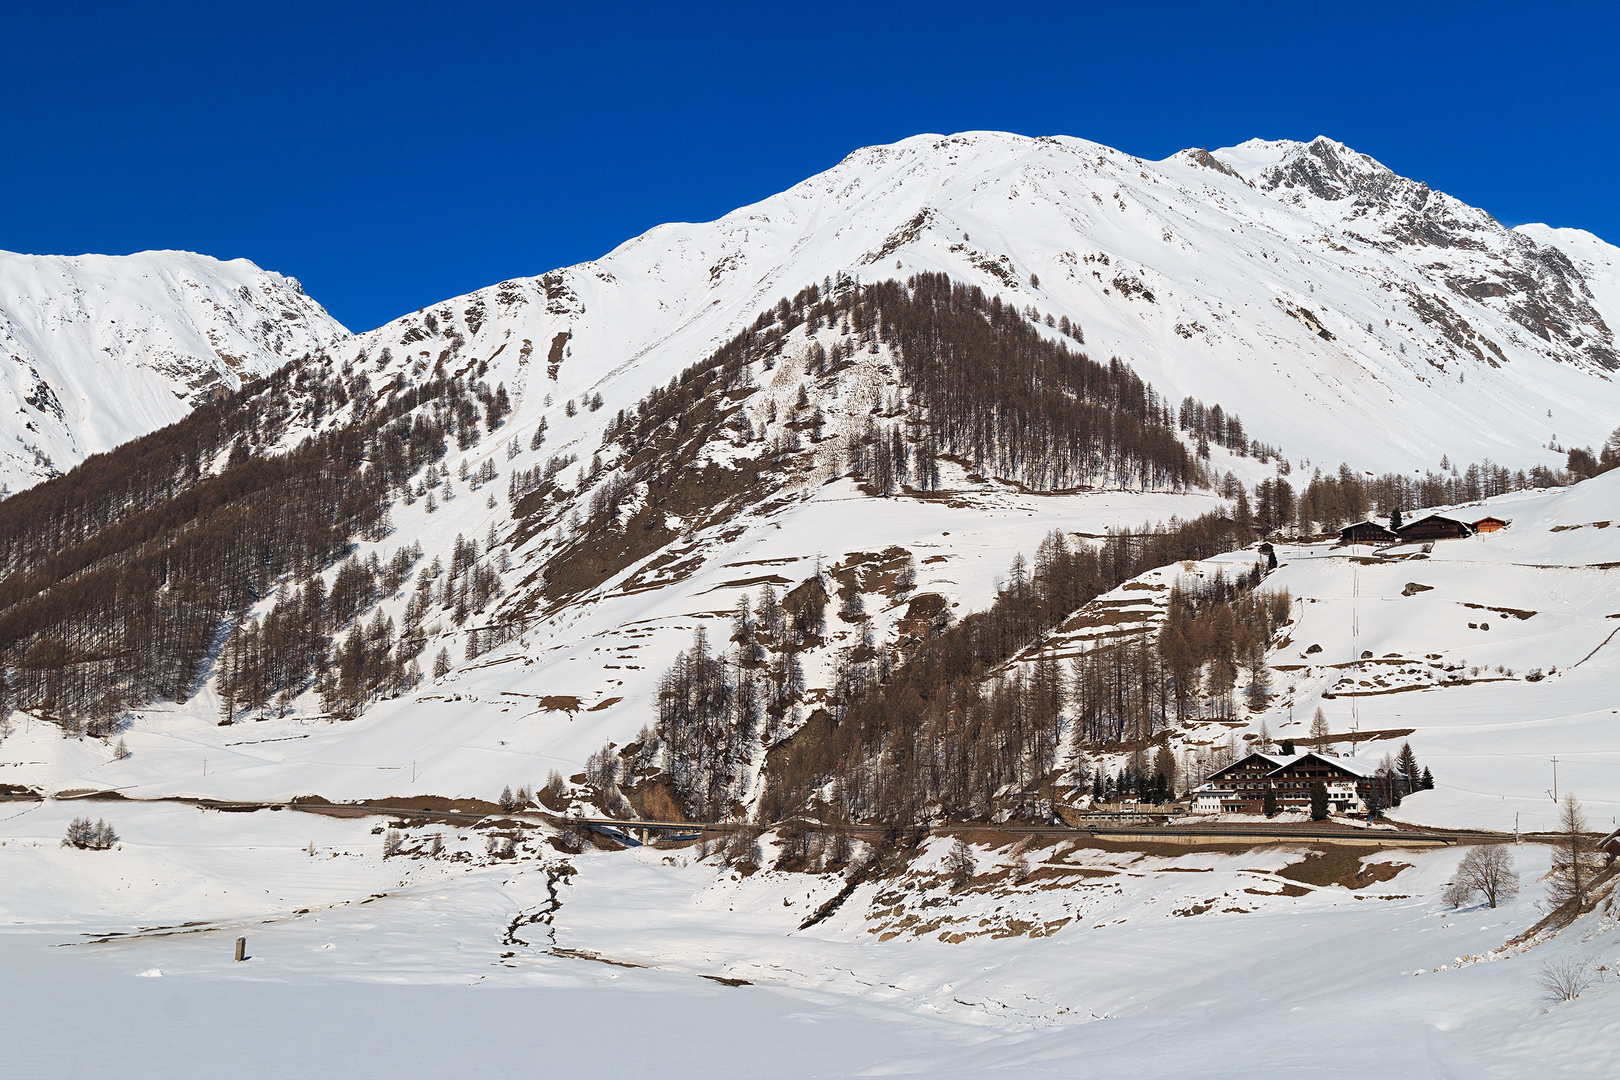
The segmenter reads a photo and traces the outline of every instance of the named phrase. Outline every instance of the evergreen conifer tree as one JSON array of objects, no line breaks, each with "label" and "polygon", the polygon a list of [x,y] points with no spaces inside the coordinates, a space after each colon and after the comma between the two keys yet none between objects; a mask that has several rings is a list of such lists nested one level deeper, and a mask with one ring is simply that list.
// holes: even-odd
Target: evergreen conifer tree
[{"label": "evergreen conifer tree", "polygon": [[1421,789],[1421,775],[1409,742],[1403,744],[1402,748],[1397,758],[1396,766],[1403,780],[1406,793]]},{"label": "evergreen conifer tree", "polygon": [[1312,784],[1310,790],[1311,820],[1316,821],[1326,820],[1328,816],[1328,794],[1325,785],[1319,781]]}]

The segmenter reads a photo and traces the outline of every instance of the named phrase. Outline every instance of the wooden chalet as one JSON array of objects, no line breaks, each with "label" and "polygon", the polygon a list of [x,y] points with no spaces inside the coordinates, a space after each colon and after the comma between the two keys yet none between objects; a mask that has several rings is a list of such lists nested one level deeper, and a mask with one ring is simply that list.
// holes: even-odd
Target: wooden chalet
[{"label": "wooden chalet", "polygon": [[1372,771],[1351,759],[1345,759],[1308,751],[1290,760],[1267,778],[1277,789],[1278,804],[1281,809],[1310,809],[1310,787],[1319,781],[1327,789],[1329,812],[1344,813],[1364,810],[1366,797],[1371,791]]},{"label": "wooden chalet", "polygon": [[1192,794],[1194,813],[1245,812],[1258,812],[1262,805],[1267,784],[1266,777],[1275,771],[1289,759],[1257,752],[1253,752],[1210,775]]},{"label": "wooden chalet", "polygon": [[1400,542],[1400,536],[1394,531],[1374,521],[1365,520],[1346,526],[1340,530],[1339,545],[1364,544],[1393,544]]},{"label": "wooden chalet", "polygon": [[1477,533],[1489,533],[1503,530],[1509,526],[1509,521],[1492,516],[1487,516],[1472,523],[1473,530]]},{"label": "wooden chalet", "polygon": [[1465,538],[1473,535],[1473,527],[1468,523],[1439,515],[1431,514],[1407,524],[1397,531],[1402,543],[1413,543]]},{"label": "wooden chalet", "polygon": [[1598,843],[1597,848],[1605,857],[1607,862],[1612,864],[1620,854],[1620,829],[1616,829],[1605,837]]},{"label": "wooden chalet", "polygon": [[1254,752],[1214,773],[1192,793],[1194,813],[1238,812],[1262,813],[1267,787],[1275,792],[1279,811],[1308,811],[1310,807],[1310,788],[1320,782],[1327,791],[1329,812],[1350,813],[1365,810],[1367,796],[1372,792],[1373,772],[1358,762],[1313,752],[1286,757],[1280,757]]}]

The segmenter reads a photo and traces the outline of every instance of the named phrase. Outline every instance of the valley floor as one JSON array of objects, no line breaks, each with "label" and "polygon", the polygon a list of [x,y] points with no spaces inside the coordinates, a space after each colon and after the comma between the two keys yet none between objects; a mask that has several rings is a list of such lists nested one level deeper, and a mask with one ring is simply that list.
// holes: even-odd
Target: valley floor
[{"label": "valley floor", "polygon": [[[548,828],[499,821],[403,828],[391,858],[388,819],[265,810],[231,813],[139,797],[366,798],[424,790],[455,796],[533,781],[554,764],[571,772],[591,749],[647,720],[659,673],[705,621],[719,628],[755,569],[802,581],[820,549],[841,560],[896,543],[918,553],[920,584],[973,611],[995,594],[998,569],[1049,525],[1116,524],[1191,506],[1086,496],[1042,501],[996,492],[997,506],[853,504],[833,485],[711,549],[680,591],[621,592],[557,612],[547,630],[346,725],[296,715],[218,728],[210,699],[143,715],[128,734],[131,757],[20,717],[5,745],[0,781],[58,797],[0,803],[0,1059],[15,1076],[455,1076],[474,1068],[575,1076],[751,1077],[1120,1075],[1215,1080],[1263,1072],[1328,1078],[1620,1076],[1620,910],[1610,898],[1567,930],[1509,946],[1542,918],[1549,849],[1530,843],[1511,848],[1525,891],[1497,910],[1441,903],[1458,850],[1149,845],[1048,838],[1016,851],[1005,834],[971,834],[976,875],[954,888],[944,871],[948,837],[887,858],[849,888],[845,874],[734,869],[698,847],[566,853]],[[1616,545],[1620,471],[1566,492],[1517,493],[1488,503],[1513,529],[1421,550],[1285,545],[1267,587],[1290,589],[1297,612],[1269,656],[1278,693],[1265,710],[1181,732],[1189,747],[1255,735],[1300,738],[1315,708],[1370,761],[1408,738],[1438,786],[1410,796],[1397,813],[1425,826],[1544,829],[1552,825],[1551,757],[1601,832],[1615,815]],[[1138,622],[1154,619],[1169,576],[1244,567],[1256,556],[1243,552],[1122,585]],[[1553,1005],[1538,983],[1549,963],[1586,961],[1592,984],[1574,1000]],[[60,847],[70,819],[105,816],[123,837],[111,851]],[[118,789],[124,800],[61,799],[75,788]],[[901,607],[873,602],[874,619],[889,626]],[[489,854],[500,835],[515,841],[514,859]],[[781,854],[767,836],[759,864],[773,868]],[[249,961],[231,962],[236,937],[246,936]]]},{"label": "valley floor", "polygon": [[[0,1031],[10,1075],[456,1076],[469,1066],[559,1075],[770,1076],[931,1075],[1239,1077],[1256,1071],[1340,1077],[1613,1076],[1620,1072],[1620,1030],[1611,971],[1573,1002],[1548,1006],[1536,982],[1546,961],[1575,956],[1614,966],[1620,929],[1608,904],[1558,935],[1524,949],[1501,947],[1536,922],[1548,851],[1529,844],[1512,849],[1526,891],[1504,907],[1449,909],[1437,899],[1458,852],[1345,849],[1316,860],[1303,848],[1124,851],[1070,841],[1021,851],[975,844],[976,877],[954,890],[942,871],[948,840],[935,837],[900,865],[882,865],[821,922],[799,929],[845,883],[837,874],[732,871],[696,847],[561,854],[538,828],[522,833],[517,860],[489,860],[480,829],[433,826],[402,831],[402,854],[384,860],[378,818],[337,819],[287,812],[224,813],[171,804],[0,803]],[[87,810],[113,819],[124,839],[110,852],[75,851],[58,845],[68,819]],[[249,961],[231,962],[235,937],[247,937]]]}]

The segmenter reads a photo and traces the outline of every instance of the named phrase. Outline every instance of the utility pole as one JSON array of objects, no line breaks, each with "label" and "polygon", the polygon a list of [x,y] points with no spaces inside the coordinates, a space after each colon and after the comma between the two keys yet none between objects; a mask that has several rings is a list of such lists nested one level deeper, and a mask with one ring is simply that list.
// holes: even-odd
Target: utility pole
[{"label": "utility pole", "polygon": [[1556,803],[1558,799],[1557,790],[1557,778],[1556,773],[1557,757],[1555,756],[1551,759],[1552,763],[1553,779],[1552,799]]}]

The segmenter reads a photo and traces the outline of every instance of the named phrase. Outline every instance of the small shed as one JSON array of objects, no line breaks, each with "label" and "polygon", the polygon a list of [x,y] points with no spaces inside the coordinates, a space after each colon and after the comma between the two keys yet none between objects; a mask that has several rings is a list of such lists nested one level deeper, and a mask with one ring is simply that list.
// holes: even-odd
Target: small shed
[{"label": "small shed", "polygon": [[1488,516],[1471,523],[1475,533],[1489,533],[1503,530],[1509,526],[1509,521],[1492,516]]},{"label": "small shed", "polygon": [[1410,543],[1466,538],[1473,535],[1473,527],[1465,522],[1437,515],[1428,515],[1404,526],[1398,531],[1401,542]]},{"label": "small shed", "polygon": [[1385,526],[1370,520],[1365,520],[1345,527],[1340,530],[1339,545],[1362,544],[1391,544],[1399,542],[1400,536]]}]

